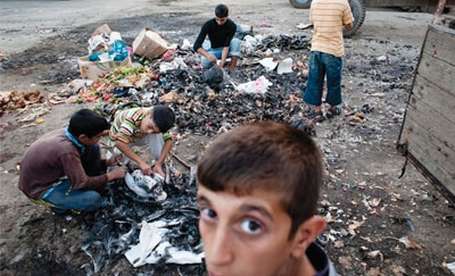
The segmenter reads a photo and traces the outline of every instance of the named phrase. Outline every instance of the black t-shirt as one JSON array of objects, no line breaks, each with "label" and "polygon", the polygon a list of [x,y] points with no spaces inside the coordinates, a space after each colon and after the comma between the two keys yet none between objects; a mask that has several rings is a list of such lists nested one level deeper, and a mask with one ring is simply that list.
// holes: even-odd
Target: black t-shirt
[{"label": "black t-shirt", "polygon": [[233,21],[229,19],[222,25],[218,25],[215,19],[211,19],[205,23],[202,27],[200,32],[195,42],[193,48],[195,52],[200,48],[201,48],[207,34],[211,43],[211,48],[215,48],[228,47],[231,41],[235,34],[236,30],[236,25]]}]

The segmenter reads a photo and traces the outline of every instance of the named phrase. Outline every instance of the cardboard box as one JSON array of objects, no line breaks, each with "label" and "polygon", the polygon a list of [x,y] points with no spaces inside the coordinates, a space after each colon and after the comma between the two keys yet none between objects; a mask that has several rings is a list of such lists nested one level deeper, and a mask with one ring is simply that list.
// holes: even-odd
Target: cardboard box
[{"label": "cardboard box", "polygon": [[78,61],[81,77],[86,79],[95,80],[112,71],[116,68],[126,66],[132,66],[131,58],[129,57],[122,61],[121,62],[115,61],[93,62],[88,60],[88,56],[83,56],[78,59]]},{"label": "cardboard box", "polygon": [[133,53],[139,56],[145,57],[151,59],[157,58],[163,55],[168,49],[168,44],[158,33],[154,32],[147,28],[145,28],[136,38],[133,43]]}]

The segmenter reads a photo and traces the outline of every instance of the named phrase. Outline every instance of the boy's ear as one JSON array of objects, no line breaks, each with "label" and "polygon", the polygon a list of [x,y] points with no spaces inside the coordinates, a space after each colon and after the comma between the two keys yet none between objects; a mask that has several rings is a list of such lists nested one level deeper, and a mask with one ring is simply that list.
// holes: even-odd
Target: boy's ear
[{"label": "boy's ear", "polygon": [[303,223],[299,227],[296,231],[295,235],[293,239],[293,246],[291,252],[292,257],[299,259],[303,257],[307,249],[316,239],[324,230],[326,227],[326,221],[320,216],[315,215],[308,219]]}]

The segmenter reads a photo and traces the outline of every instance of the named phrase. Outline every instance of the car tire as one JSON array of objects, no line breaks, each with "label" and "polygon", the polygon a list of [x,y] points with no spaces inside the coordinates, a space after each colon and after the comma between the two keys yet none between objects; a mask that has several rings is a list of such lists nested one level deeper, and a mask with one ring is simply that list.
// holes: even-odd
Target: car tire
[{"label": "car tire", "polygon": [[306,9],[310,8],[311,4],[311,0],[289,0],[290,4],[295,8],[300,9]]},{"label": "car tire", "polygon": [[352,13],[354,18],[353,27],[351,30],[346,30],[346,29],[343,31],[344,37],[352,37],[358,30],[362,25],[365,19],[366,13],[365,5],[364,4],[362,0],[349,0],[349,5],[350,3]]}]

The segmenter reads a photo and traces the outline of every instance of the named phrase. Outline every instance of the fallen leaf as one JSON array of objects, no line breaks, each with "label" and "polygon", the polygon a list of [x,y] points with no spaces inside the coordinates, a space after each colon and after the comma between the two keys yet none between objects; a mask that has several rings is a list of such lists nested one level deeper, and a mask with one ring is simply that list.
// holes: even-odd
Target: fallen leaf
[{"label": "fallen leaf", "polygon": [[382,274],[379,268],[372,268],[370,269],[369,269],[366,275],[369,276],[381,276],[385,274]]},{"label": "fallen leaf", "polygon": [[45,122],[46,121],[42,118],[40,117],[36,119],[35,122],[37,124],[41,124]]},{"label": "fallen leaf", "polygon": [[343,257],[339,257],[338,260],[339,264],[343,266],[344,269],[348,270],[352,269],[352,258],[348,256],[341,256]]},{"label": "fallen leaf", "polygon": [[406,275],[406,270],[402,267],[398,265],[393,265],[392,264],[391,269],[395,276],[402,276]]},{"label": "fallen leaf", "polygon": [[159,98],[160,102],[169,103],[175,103],[179,101],[180,97],[180,95],[176,93],[178,92],[172,91],[164,95]]},{"label": "fallen leaf", "polygon": [[406,236],[405,236],[401,238],[400,237],[399,242],[400,242],[404,244],[407,249],[416,249],[420,250],[424,248],[414,240],[413,240]]},{"label": "fallen leaf", "polygon": [[381,202],[381,199],[377,198],[373,198],[373,199],[368,201],[368,204],[373,208],[378,207]]},{"label": "fallen leaf", "polygon": [[344,247],[344,242],[340,240],[339,241],[335,241],[334,243],[334,247],[336,248],[340,248]]},{"label": "fallen leaf", "polygon": [[375,250],[370,252],[366,255],[370,258],[374,258],[373,259],[378,257],[378,255],[381,261],[382,263],[384,259],[384,258],[383,254],[378,250]]},{"label": "fallen leaf", "polygon": [[351,235],[353,236],[357,235],[356,234],[355,230],[357,229],[364,224],[365,221],[353,221],[353,223],[348,226],[348,230]]}]

